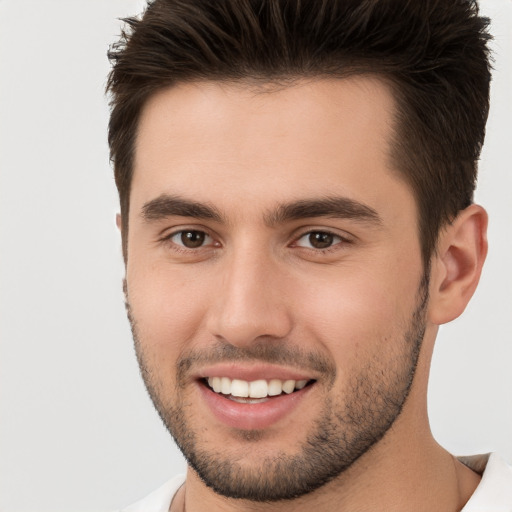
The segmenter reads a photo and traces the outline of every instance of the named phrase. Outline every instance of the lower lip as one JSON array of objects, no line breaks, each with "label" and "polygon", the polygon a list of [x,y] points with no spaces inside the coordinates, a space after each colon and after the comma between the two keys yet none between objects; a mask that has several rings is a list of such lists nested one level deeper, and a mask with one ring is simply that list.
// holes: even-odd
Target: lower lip
[{"label": "lower lip", "polygon": [[248,403],[238,403],[227,398],[223,395],[214,392],[207,386],[200,383],[198,385],[205,401],[216,418],[224,424],[230,427],[246,430],[259,430],[267,428],[278,422],[297,408],[303,399],[310,391],[313,385],[309,385],[301,390],[292,393],[288,395],[284,394],[279,396],[270,398],[264,402],[250,404]]}]

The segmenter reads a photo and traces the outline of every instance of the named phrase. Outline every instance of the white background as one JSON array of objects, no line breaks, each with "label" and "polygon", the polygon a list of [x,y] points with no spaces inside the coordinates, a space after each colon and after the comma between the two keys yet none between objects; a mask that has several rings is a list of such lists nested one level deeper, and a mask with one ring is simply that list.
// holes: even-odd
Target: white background
[{"label": "white background", "polygon": [[[121,282],[123,271],[119,236],[115,227],[117,200],[106,144],[107,104],[102,92],[109,67],[105,53],[120,31],[119,17],[141,12],[142,0],[0,0],[0,390],[0,512],[78,512],[106,511],[134,501],[185,467],[180,455],[151,406],[138,373],[123,305]],[[490,211],[490,253],[479,289],[464,316],[441,330],[434,358],[430,390],[430,408],[433,432],[441,443],[458,455],[496,450],[512,461],[512,174],[510,169],[512,64],[512,2],[508,0],[482,0],[482,11],[492,17],[496,60],[487,140],[480,167],[480,178],[477,200]]]}]

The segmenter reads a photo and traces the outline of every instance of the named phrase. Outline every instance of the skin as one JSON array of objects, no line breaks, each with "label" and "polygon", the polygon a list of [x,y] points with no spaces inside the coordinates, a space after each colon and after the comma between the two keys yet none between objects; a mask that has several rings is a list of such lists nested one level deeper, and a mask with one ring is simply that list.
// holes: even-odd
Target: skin
[{"label": "skin", "polygon": [[[240,467],[258,472],[275,452],[295,456],[329,404],[334,410],[344,411],[350,401],[351,383],[371,364],[372,372],[364,377],[381,394],[393,384],[386,374],[409,373],[415,377],[402,410],[385,435],[334,480],[295,500],[261,503],[224,498],[205,485],[194,470],[189,469],[186,483],[173,502],[173,510],[272,510],[328,510],[460,511],[480,479],[434,442],[429,428],[426,403],[429,364],[438,326],[460,315],[476,287],[486,252],[486,213],[473,204],[442,231],[431,266],[428,303],[421,315],[425,334],[415,373],[403,337],[418,306],[420,284],[424,272],[417,227],[417,210],[412,192],[390,163],[389,144],[393,134],[394,99],[385,84],[373,77],[299,82],[290,87],[259,89],[243,84],[197,83],[179,85],[156,94],[147,104],[140,119],[130,205],[126,278],[127,299],[148,388],[167,409],[178,405],[200,450],[240,461]],[[179,380],[175,365],[187,355],[209,354],[215,345],[232,346],[247,354],[257,346],[278,345],[319,355],[332,366],[331,381],[321,373],[303,369],[316,383],[288,415],[251,436],[221,423],[204,403],[192,370]],[[275,212],[278,205],[330,196],[347,198],[374,211],[379,221],[321,215],[269,222],[269,212]],[[179,214],[144,216],[144,207],[165,194],[214,207],[220,214],[218,219]],[[204,245],[194,249],[183,248],[179,232],[188,229],[208,233]],[[325,251],[311,246],[310,231],[334,233],[333,244]]]}]

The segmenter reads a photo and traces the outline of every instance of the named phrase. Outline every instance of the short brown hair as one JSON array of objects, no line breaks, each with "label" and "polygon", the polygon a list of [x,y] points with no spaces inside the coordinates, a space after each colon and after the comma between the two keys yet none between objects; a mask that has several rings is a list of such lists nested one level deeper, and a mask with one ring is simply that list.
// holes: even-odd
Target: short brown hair
[{"label": "short brown hair", "polygon": [[490,69],[488,19],[480,16],[475,0],[153,0],[140,18],[128,18],[120,40],[108,51],[113,67],[108,79],[107,90],[111,95],[111,114],[108,139],[120,200],[123,223],[123,254],[127,257],[126,238],[136,136],[139,118],[146,101],[159,90],[180,82],[201,80],[234,81],[253,80],[282,83],[305,77],[344,77],[356,74],[376,74],[391,84],[397,104],[396,127],[392,151],[393,162],[414,193],[419,208],[419,228],[424,262],[428,262],[435,247],[439,230],[472,202],[477,172],[477,163],[484,138],[489,105]]}]

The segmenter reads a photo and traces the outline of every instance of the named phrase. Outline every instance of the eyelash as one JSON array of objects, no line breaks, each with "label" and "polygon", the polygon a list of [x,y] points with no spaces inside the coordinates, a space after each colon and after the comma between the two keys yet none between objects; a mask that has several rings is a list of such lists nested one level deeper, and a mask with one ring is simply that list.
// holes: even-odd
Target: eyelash
[{"label": "eyelash", "polygon": [[[174,251],[182,253],[194,253],[201,249],[220,247],[219,243],[214,241],[214,237],[205,230],[189,228],[190,229],[181,229],[168,234],[161,238],[159,241],[170,245]],[[353,243],[350,239],[341,235],[325,229],[311,229],[300,234],[289,246],[292,247],[298,247],[316,253],[329,253],[340,249],[340,245],[345,245]],[[195,248],[190,248],[175,242],[171,239],[181,234],[188,233],[197,233],[202,234],[211,239],[215,243],[206,245],[201,245]],[[307,247],[298,245],[298,242],[305,237],[313,235],[311,234],[319,234],[331,236],[338,241],[325,248],[321,248]]]},{"label": "eyelash", "polygon": [[196,229],[190,228],[188,229],[181,229],[170,233],[162,237],[159,241],[171,246],[174,251],[184,253],[191,253],[196,252],[200,249],[204,249],[209,246],[202,245],[196,248],[189,248],[185,246],[175,242],[171,239],[181,234],[182,235],[185,233],[198,233],[203,234],[213,240],[215,239],[204,229]]},{"label": "eyelash", "polygon": [[[317,253],[327,253],[335,251],[340,250],[343,245],[349,244],[352,242],[348,238],[341,235],[325,229],[313,229],[305,232],[295,239],[291,246],[299,247]],[[323,248],[306,247],[298,245],[299,241],[304,238],[312,235],[315,234],[327,235],[332,237],[338,242],[334,242],[329,247]]]}]

